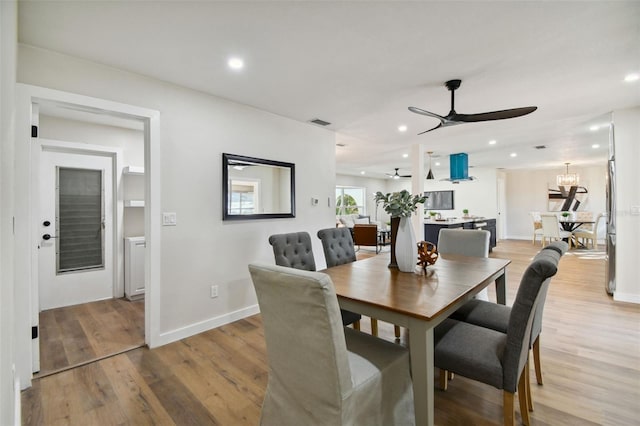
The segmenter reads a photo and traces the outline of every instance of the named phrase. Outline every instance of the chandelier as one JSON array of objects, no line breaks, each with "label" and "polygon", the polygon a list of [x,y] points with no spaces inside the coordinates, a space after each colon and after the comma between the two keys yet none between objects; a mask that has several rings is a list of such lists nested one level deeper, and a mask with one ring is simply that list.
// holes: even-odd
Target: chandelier
[{"label": "chandelier", "polygon": [[565,163],[566,167],[566,173],[557,175],[557,186],[577,186],[579,183],[579,175],[575,173],[569,173],[568,167],[570,163]]}]

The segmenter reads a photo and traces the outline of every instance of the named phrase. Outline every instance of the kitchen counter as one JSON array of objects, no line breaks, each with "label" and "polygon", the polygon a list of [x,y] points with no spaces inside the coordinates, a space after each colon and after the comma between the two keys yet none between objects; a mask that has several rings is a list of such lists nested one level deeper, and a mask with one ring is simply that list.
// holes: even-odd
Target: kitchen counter
[{"label": "kitchen counter", "polygon": [[490,241],[489,250],[496,246],[496,219],[479,217],[471,217],[469,218],[455,218],[438,220],[432,219],[426,219],[424,222],[424,239],[435,244],[437,248],[438,242],[438,238],[440,229],[445,228],[482,229],[486,230],[490,232]]}]

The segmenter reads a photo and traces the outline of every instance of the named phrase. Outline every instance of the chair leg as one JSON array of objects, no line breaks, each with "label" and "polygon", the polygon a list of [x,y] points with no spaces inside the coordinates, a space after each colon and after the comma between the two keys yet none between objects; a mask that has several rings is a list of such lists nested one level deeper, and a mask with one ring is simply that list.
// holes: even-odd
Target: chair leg
[{"label": "chair leg", "polygon": [[538,385],[543,385],[543,381],[542,374],[540,356],[540,335],[538,335],[533,343],[533,352],[534,364],[536,375]]},{"label": "chair leg", "polygon": [[507,391],[503,391],[503,410],[504,426],[514,426],[515,424],[514,396],[514,394]]},{"label": "chair leg", "polygon": [[396,340],[399,340],[401,336],[401,331],[399,326],[395,325],[394,326],[394,332]]},{"label": "chair leg", "polygon": [[353,329],[358,330],[359,332],[360,328],[360,322],[359,320],[352,323]]},{"label": "chair leg", "polygon": [[439,378],[440,385],[440,389],[443,391],[447,391],[448,381],[448,371],[443,369],[440,369]]},{"label": "chair leg", "polygon": [[377,337],[378,335],[378,324],[377,319],[371,318],[371,333],[372,335]]},{"label": "chair leg", "polygon": [[[518,391],[519,403],[522,421],[522,423],[526,426],[530,425],[530,421],[529,414],[527,398],[526,377],[529,373],[528,364],[525,364],[518,383]],[[513,395],[511,404],[513,408]]]},{"label": "chair leg", "polygon": [[529,356],[525,367],[526,373],[524,377],[526,378],[526,384],[525,382],[526,390],[526,398],[528,409],[528,411],[534,411],[533,402],[531,392],[530,366]]}]

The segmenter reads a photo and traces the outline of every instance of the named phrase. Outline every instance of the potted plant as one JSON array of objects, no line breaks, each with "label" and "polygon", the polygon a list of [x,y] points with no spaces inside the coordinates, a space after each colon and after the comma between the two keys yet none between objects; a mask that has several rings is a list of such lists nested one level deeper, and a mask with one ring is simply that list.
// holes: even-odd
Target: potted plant
[{"label": "potted plant", "polygon": [[469,211],[468,209],[464,209],[462,210],[463,214],[464,217],[468,217],[469,215]]},{"label": "potted plant", "polygon": [[390,267],[397,267],[404,272],[411,272],[415,269],[417,257],[417,247],[416,238],[411,224],[409,218],[416,210],[418,204],[424,203],[427,197],[423,195],[411,195],[406,189],[402,191],[384,194],[378,191],[375,196],[375,200],[377,204],[382,203],[384,210],[392,217],[391,224],[392,229],[391,236],[391,262]]}]

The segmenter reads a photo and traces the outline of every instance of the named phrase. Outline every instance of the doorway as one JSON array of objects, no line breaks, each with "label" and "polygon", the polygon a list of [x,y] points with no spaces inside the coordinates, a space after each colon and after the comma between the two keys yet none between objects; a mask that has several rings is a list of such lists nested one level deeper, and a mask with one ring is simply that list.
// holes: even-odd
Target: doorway
[{"label": "doorway", "polygon": [[111,298],[115,296],[114,252],[117,246],[114,242],[114,211],[115,207],[114,196],[115,181],[114,176],[115,159],[107,152],[102,155],[89,153],[81,149],[61,149],[42,140],[40,158],[40,201],[39,212],[41,235],[38,260],[39,280],[39,303],[41,311]]},{"label": "doorway", "polygon": [[[148,171],[145,175],[143,225],[147,243],[145,249],[145,274],[144,323],[144,344],[154,348],[160,342],[159,317],[160,251],[161,247],[160,228],[159,178],[160,146],[159,131],[160,123],[158,111],[71,93],[18,83],[16,87],[16,146],[15,151],[16,167],[15,178],[16,186],[15,191],[26,195],[17,198],[14,206],[15,262],[16,313],[15,318],[17,329],[29,331],[16,334],[16,371],[23,389],[31,386],[33,372],[40,371],[39,294],[39,268],[38,255],[42,235],[39,214],[39,161],[33,161],[38,152],[37,146],[39,109],[43,106],[49,106],[106,120],[124,120],[138,122],[144,138],[144,165]],[[123,290],[122,275],[122,259],[120,254],[116,256],[114,270],[116,274],[115,285],[117,292]],[[116,238],[117,250],[121,253],[123,245],[123,238]],[[117,202],[119,206],[122,202],[121,188],[117,185]],[[122,221],[121,210],[118,206],[119,215],[114,221]],[[117,163],[116,167],[119,172],[123,166]]]}]

